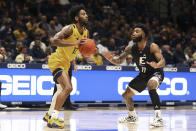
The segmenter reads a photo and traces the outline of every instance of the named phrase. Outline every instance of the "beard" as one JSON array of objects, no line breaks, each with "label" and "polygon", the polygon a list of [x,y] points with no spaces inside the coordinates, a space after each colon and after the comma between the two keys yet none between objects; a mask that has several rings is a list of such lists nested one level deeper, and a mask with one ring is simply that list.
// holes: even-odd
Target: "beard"
[{"label": "beard", "polygon": [[79,17],[79,23],[84,26],[86,26],[88,22],[83,19]]},{"label": "beard", "polygon": [[133,42],[137,43],[141,41],[142,40],[142,36],[140,36],[136,37],[134,40],[133,38]]}]

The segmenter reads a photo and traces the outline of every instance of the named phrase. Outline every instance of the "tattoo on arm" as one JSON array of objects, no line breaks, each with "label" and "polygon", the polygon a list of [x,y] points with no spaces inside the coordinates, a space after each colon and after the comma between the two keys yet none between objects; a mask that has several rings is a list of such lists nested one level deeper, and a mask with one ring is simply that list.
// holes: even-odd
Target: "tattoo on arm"
[{"label": "tattoo on arm", "polygon": [[117,57],[113,57],[112,62],[117,64],[121,64],[126,58],[130,53],[131,55],[131,48],[133,47],[128,45],[125,49],[125,51],[124,52],[120,54],[121,55]]},{"label": "tattoo on arm", "polygon": [[60,39],[64,38],[64,35],[62,31],[58,32],[56,35],[55,33],[54,39]]},{"label": "tattoo on arm", "polygon": [[56,39],[61,39],[66,38],[70,36],[72,31],[71,32],[71,27],[69,26],[65,26],[65,27],[53,37]]},{"label": "tattoo on arm", "polygon": [[126,52],[124,52],[119,55],[121,56],[116,57],[115,56],[112,60],[112,62],[119,64],[120,64],[125,60],[127,55]]},{"label": "tattoo on arm", "polygon": [[70,27],[72,26],[67,26],[63,28],[60,32],[56,33],[54,37],[50,39],[52,47],[53,46],[66,46],[64,45],[69,43],[67,41],[67,43],[62,41],[62,39],[65,39],[69,37],[73,32],[72,28]]}]

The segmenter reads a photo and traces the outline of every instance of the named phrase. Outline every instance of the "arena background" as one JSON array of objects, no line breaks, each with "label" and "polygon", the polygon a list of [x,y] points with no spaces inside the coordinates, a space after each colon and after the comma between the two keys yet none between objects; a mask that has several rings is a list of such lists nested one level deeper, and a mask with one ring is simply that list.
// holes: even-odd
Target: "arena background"
[{"label": "arena background", "polygon": [[[0,57],[1,64],[0,75],[2,82],[1,102],[7,104],[25,104],[30,103],[45,104],[50,102],[54,83],[47,66],[48,55],[56,49],[50,46],[49,39],[64,26],[70,23],[68,12],[73,5],[82,4],[86,7],[89,18],[89,23],[87,26],[90,32],[90,38],[94,39],[99,50],[98,53],[102,58],[102,64],[98,65],[87,58],[79,56],[76,61],[78,66],[78,73],[73,75],[72,80],[74,89],[72,92],[71,100],[77,103],[122,103],[122,99],[121,95],[124,90],[127,83],[137,74],[137,70],[132,62],[128,66],[126,62],[119,66],[114,66],[103,58],[100,53],[106,49],[115,52],[116,55],[120,54],[128,43],[131,43],[131,34],[133,30],[133,26],[137,23],[142,23],[146,25],[150,31],[148,39],[155,42],[160,46],[162,53],[166,60],[165,75],[164,81],[160,88],[159,93],[163,104],[172,104],[181,103],[192,104],[196,99],[193,92],[195,91],[194,87],[195,83],[196,51],[195,10],[195,1],[193,0],[110,0],[37,0],[33,1],[29,0],[0,0],[0,8]],[[149,97],[145,91],[141,95],[135,96],[134,99],[139,102],[149,101]],[[25,57],[29,57],[21,62],[16,57],[22,53],[25,49]],[[34,48],[36,40],[40,42],[39,51]]]}]

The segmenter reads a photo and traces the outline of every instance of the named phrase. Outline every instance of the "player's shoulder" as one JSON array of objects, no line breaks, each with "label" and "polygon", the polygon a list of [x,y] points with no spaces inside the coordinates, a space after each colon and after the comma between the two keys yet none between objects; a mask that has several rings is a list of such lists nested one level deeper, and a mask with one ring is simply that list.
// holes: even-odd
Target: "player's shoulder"
[{"label": "player's shoulder", "polygon": [[160,49],[158,44],[157,44],[154,42],[153,42],[150,44],[150,48],[151,52],[154,52]]},{"label": "player's shoulder", "polygon": [[159,48],[159,45],[154,42],[151,42],[150,47],[153,48]]},{"label": "player's shoulder", "polygon": [[67,25],[62,28],[63,31],[66,31],[73,30],[72,27],[71,23],[70,25]]},{"label": "player's shoulder", "polygon": [[67,25],[63,27],[62,30],[63,34],[68,37],[73,34],[73,29],[72,25]]}]

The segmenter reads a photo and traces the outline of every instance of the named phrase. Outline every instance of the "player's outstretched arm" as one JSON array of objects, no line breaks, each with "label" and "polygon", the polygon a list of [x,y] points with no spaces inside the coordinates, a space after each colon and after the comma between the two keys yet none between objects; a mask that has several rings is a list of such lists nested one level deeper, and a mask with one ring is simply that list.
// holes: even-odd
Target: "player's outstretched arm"
[{"label": "player's outstretched arm", "polygon": [[158,62],[157,63],[155,62],[147,62],[147,64],[148,64],[152,67],[156,69],[157,68],[161,68],[165,66],[165,60],[162,54],[161,53],[160,49],[158,45],[154,43],[152,43],[150,49],[152,54],[153,53],[154,54]]},{"label": "player's outstretched arm", "polygon": [[61,39],[65,39],[72,35],[73,31],[71,27],[72,26],[65,26],[60,32],[56,33],[54,37],[50,38],[51,46],[52,46],[66,47],[73,46],[85,43],[85,40],[87,39],[82,39],[78,40],[75,42],[66,42]]},{"label": "player's outstretched arm", "polygon": [[106,52],[102,52],[102,55],[109,61],[113,64],[116,65],[120,65],[126,58],[130,53],[131,55],[131,50],[132,46],[130,45],[129,45],[125,48],[124,52],[121,53],[120,56],[115,56],[112,52],[108,51]]}]

